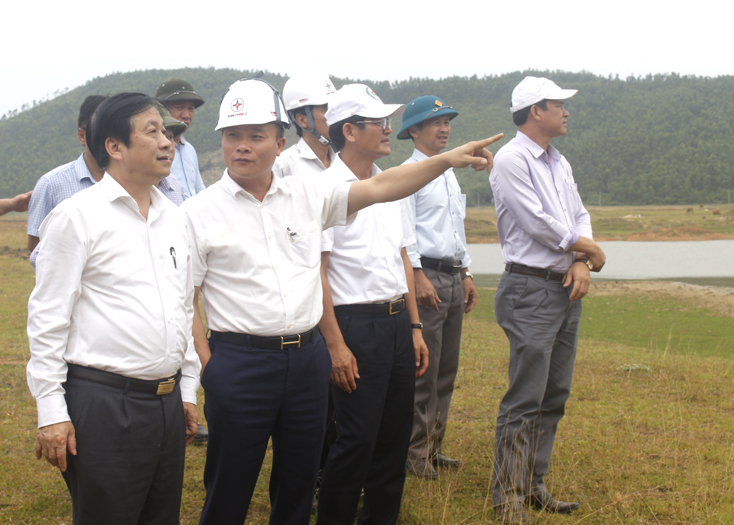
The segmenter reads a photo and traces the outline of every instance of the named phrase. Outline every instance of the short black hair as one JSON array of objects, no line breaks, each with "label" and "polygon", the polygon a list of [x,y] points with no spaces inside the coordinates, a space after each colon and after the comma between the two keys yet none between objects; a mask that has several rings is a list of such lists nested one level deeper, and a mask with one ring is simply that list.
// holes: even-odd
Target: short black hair
[{"label": "short black hair", "polygon": [[408,129],[408,133],[411,140],[415,143],[415,139],[410,132],[411,127],[412,128],[416,128],[420,131],[424,126],[427,121],[428,120],[422,120],[422,121],[416,124],[409,127]]},{"label": "short black hair", "polygon": [[77,123],[79,128],[86,130],[93,113],[102,102],[109,98],[109,96],[95,95],[89,95],[81,105]]},{"label": "short black hair", "polygon": [[133,117],[152,108],[160,109],[160,103],[150,96],[140,93],[123,92],[108,98],[101,103],[90,119],[87,135],[88,146],[98,166],[104,170],[108,167],[110,158],[106,148],[106,139],[111,138],[122,141],[128,148],[131,143],[131,136],[133,129]]},{"label": "short black hair", "polygon": [[355,115],[333,124],[329,128],[329,136],[332,144],[337,151],[340,151],[344,148],[346,141],[343,131],[344,124],[348,123],[356,125],[359,129],[364,129],[365,125],[364,123],[358,123],[358,121],[364,120],[365,117]]},{"label": "short black hair", "polygon": [[540,101],[527,107],[517,111],[512,114],[513,121],[517,127],[524,125],[527,122],[531,109],[535,104],[544,110],[547,110],[547,98]]}]

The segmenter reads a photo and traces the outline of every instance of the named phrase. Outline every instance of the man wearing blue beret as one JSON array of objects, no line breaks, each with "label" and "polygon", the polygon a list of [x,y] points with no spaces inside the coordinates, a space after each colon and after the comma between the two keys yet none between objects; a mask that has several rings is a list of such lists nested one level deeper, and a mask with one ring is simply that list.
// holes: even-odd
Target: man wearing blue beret
[{"label": "man wearing blue beret", "polygon": [[[477,293],[469,267],[471,260],[467,252],[464,227],[465,201],[453,170],[450,168],[439,177],[405,200],[409,217],[415,228],[416,244],[407,249],[413,269],[420,319],[423,326],[423,336],[429,350],[429,365],[425,374],[416,380],[414,421],[407,469],[411,474],[433,480],[438,477],[437,467],[458,468],[462,463],[442,454],[442,444],[458,366],[463,314],[470,312],[476,304]],[[415,146],[413,154],[404,164],[416,162],[437,155],[447,146],[451,130],[451,121],[459,113],[436,96],[422,96],[408,103],[397,139],[412,139]]]}]

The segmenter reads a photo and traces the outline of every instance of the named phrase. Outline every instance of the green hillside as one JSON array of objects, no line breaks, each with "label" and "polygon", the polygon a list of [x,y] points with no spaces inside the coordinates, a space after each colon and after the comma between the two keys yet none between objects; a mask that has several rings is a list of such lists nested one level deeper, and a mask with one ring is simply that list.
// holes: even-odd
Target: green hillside
[{"label": "green hillside", "polygon": [[[372,86],[385,102],[407,102],[425,93],[438,96],[461,113],[454,123],[451,144],[504,132],[509,140],[515,133],[509,110],[511,89],[527,74],[549,77],[563,87],[578,87],[580,93],[566,103],[571,113],[568,136],[553,142],[571,162],[583,198],[594,204],[687,204],[727,202],[729,190],[734,190],[734,173],[729,160],[734,152],[734,77],[682,77],[675,74],[623,79],[600,77],[589,73],[541,72],[528,71],[481,78],[412,79],[395,83],[361,80]],[[10,118],[0,120],[0,197],[7,197],[32,188],[39,176],[56,166],[74,159],[81,150],[76,138],[76,116],[82,100],[90,94],[111,94],[128,89],[153,94],[160,81],[177,76],[189,80],[208,102],[199,109],[187,138],[197,147],[207,183],[218,178],[223,166],[219,153],[219,134],[213,131],[221,95],[234,80],[253,75],[253,71],[196,68],[177,70],[153,70],[116,74],[91,80],[85,85]],[[488,203],[492,195],[485,175],[462,170],[458,175],[471,204]],[[393,154],[379,163],[383,169],[404,161],[412,151],[411,142],[392,140]],[[264,77],[281,90],[287,77],[268,73]],[[332,77],[337,86],[358,80]],[[288,134],[290,146],[296,134]],[[396,135],[400,119],[393,126]],[[495,152],[504,141],[492,148]]]}]

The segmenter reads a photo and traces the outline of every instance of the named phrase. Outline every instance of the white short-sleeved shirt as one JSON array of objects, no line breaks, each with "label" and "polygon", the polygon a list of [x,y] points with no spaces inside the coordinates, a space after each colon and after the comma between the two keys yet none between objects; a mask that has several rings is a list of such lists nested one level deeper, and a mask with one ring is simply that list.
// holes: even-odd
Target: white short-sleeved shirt
[{"label": "white short-sleeved shirt", "polygon": [[[326,272],[334,305],[377,303],[391,301],[408,292],[405,270],[400,249],[416,242],[406,212],[400,201],[374,204],[357,212],[350,223],[344,226],[335,226],[322,234],[322,251],[330,252],[329,265]],[[344,181],[359,180],[337,155],[331,167],[324,172],[323,176],[334,177]],[[380,173],[380,169],[373,164],[370,177]]]},{"label": "white short-sleeved shirt", "polygon": [[[302,137],[297,143],[284,151],[276,159],[273,169],[273,173],[279,177],[286,177],[294,175],[316,175],[321,173],[327,169]],[[329,153],[332,163],[335,155],[331,149]]]},{"label": "white short-sleeved shirt", "polygon": [[320,272],[321,233],[324,228],[346,223],[350,183],[321,175],[280,178],[274,176],[269,190],[261,202],[236,183],[225,170],[221,180],[185,202],[181,207],[188,217],[190,240],[194,270],[194,284],[201,287],[208,325],[212,330],[264,336],[288,335],[309,330],[319,322],[323,311]]},{"label": "white short-sleeved shirt", "polygon": [[27,370],[28,386],[38,403],[39,427],[69,420],[62,383],[66,380],[68,362],[139,379],[152,380],[169,377],[182,370],[181,390],[184,401],[196,403],[200,363],[194,349],[192,334],[194,288],[185,219],[179,209],[153,187],[147,221],[140,213],[136,202],[115,179],[106,173],[100,183],[67,199],[53,209],[40,228],[41,247],[37,262],[36,285],[30,297],[28,308],[28,333],[31,355]]}]

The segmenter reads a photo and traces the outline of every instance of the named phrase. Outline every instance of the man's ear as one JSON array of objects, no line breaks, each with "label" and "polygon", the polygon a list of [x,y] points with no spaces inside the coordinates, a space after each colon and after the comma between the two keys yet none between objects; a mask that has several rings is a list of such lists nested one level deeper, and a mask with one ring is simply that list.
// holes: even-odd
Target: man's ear
[{"label": "man's ear", "polygon": [[343,124],[343,128],[342,130],[346,141],[354,143],[357,139],[354,133],[356,126],[348,122]]},{"label": "man's ear", "polygon": [[277,148],[278,146],[277,152],[277,156],[279,156],[283,150],[285,146],[286,142],[286,137],[282,137],[277,140]]},{"label": "man's ear", "polygon": [[417,137],[418,131],[418,126],[412,126],[407,130],[409,131],[409,135],[414,139]]},{"label": "man's ear", "polygon": [[307,116],[305,114],[301,113],[297,113],[295,116],[295,120],[298,126],[303,129],[305,130],[309,130],[310,128]]},{"label": "man's ear", "polygon": [[110,137],[108,137],[105,142],[105,147],[107,152],[111,159],[114,159],[119,161],[122,160],[122,148],[125,147],[123,143],[117,139]]},{"label": "man's ear", "polygon": [[80,127],[77,131],[78,138],[82,146],[86,147],[87,143],[86,142],[86,130]]}]

